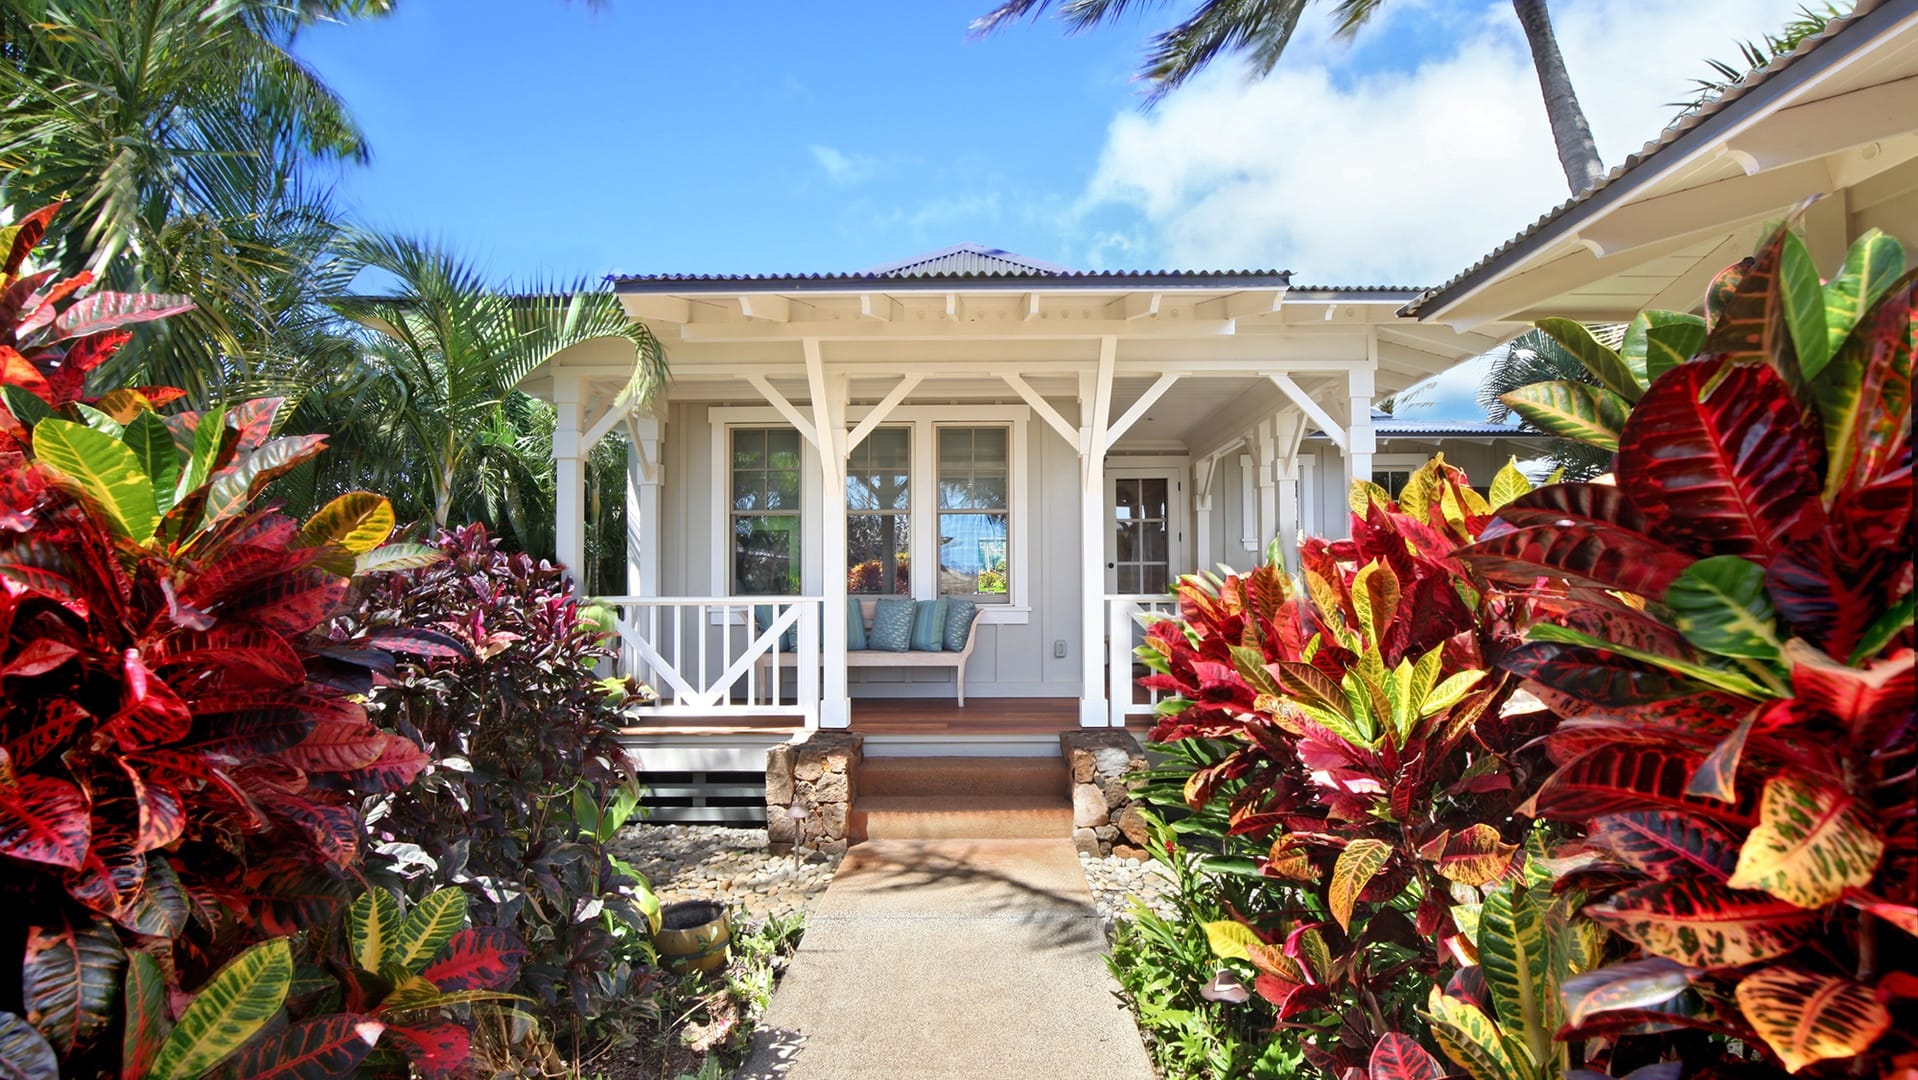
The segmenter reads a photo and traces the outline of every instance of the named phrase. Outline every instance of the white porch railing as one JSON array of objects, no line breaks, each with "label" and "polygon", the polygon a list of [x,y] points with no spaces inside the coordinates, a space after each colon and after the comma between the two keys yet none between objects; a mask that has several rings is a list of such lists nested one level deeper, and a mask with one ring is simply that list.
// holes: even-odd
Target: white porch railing
[{"label": "white porch railing", "polygon": [[[617,613],[619,640],[618,670],[652,686],[660,698],[653,711],[660,716],[792,716],[802,718],[807,728],[818,727],[820,692],[820,598],[791,596],[663,597],[618,596],[598,599]],[[769,613],[770,619],[755,618],[756,609]],[[789,631],[795,638],[790,647],[784,642]],[[780,663],[789,654],[796,663]]]},{"label": "white porch railing", "polygon": [[1150,717],[1166,694],[1140,687],[1135,680],[1135,656],[1133,650],[1143,643],[1146,625],[1160,618],[1177,616],[1178,604],[1177,597],[1161,594],[1109,594],[1105,597],[1107,608],[1108,682],[1109,726],[1124,727],[1130,717]]}]

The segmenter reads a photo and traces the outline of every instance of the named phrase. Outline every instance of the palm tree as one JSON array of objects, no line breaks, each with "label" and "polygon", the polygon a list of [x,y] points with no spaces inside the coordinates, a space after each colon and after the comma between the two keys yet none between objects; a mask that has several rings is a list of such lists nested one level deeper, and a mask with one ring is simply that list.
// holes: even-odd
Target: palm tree
[{"label": "palm tree", "polygon": [[383,0],[0,0],[0,202],[26,207],[67,200],[45,251],[64,273],[92,272],[106,288],[181,293],[196,302],[196,310],[139,339],[95,378],[113,384],[133,377],[185,387],[200,402],[269,391],[296,359],[339,349],[318,298],[345,285],[332,250],[337,217],[329,192],[314,180],[314,166],[364,159],[366,145],[340,98],[287,50],[299,28],[317,19],[381,14],[391,5]]},{"label": "palm tree", "polygon": [[[1222,55],[1247,53],[1254,72],[1263,77],[1276,67],[1310,0],[1201,0],[1183,22],[1154,36],[1141,74],[1152,86],[1147,103],[1155,103]],[[1572,193],[1577,195],[1603,177],[1604,169],[1584,114],[1572,86],[1551,25],[1546,0],[1513,0],[1514,9],[1531,50],[1561,165]],[[1005,0],[1001,5],[973,22],[974,33],[985,34],[1010,21],[1057,6],[1073,33],[1116,19],[1145,3],[1140,0]],[[1385,0],[1328,0],[1334,3],[1340,36],[1354,36]],[[1163,6],[1168,0],[1148,0],[1155,6]]]},{"label": "palm tree", "polygon": [[664,385],[667,370],[659,343],[644,326],[629,320],[613,296],[584,281],[514,293],[492,286],[474,265],[436,245],[405,237],[356,234],[344,244],[348,261],[396,287],[392,294],[335,300],[334,308],[361,328],[362,350],[348,369],[310,367],[305,374],[307,394],[293,422],[303,430],[331,432],[333,447],[309,482],[315,501],[356,486],[389,492],[397,508],[442,527],[455,520],[484,520],[529,550],[550,550],[551,463],[552,411],[515,390],[526,375],[570,346],[598,338],[623,338],[635,348],[635,365],[626,392],[645,402]]},{"label": "palm tree", "polygon": [[[1536,383],[1552,381],[1574,381],[1597,385],[1597,380],[1579,360],[1543,331],[1532,330],[1511,342],[1503,351],[1489,354],[1490,363],[1476,395],[1490,422],[1504,422],[1513,412],[1501,399],[1502,395]],[[1610,470],[1612,455],[1604,450],[1569,439],[1553,438],[1546,442],[1546,455],[1569,481],[1586,481]],[[1623,335],[1623,325],[1592,328],[1596,337],[1615,347]],[[1521,421],[1521,427],[1536,431],[1528,422]]]}]

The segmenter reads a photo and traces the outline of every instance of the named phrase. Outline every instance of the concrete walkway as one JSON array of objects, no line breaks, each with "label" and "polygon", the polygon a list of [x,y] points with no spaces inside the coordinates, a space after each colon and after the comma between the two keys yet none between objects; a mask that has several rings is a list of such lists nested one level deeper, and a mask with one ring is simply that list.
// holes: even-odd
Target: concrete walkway
[{"label": "concrete walkway", "polygon": [[1114,995],[1117,989],[1101,958],[1105,940],[1082,870],[1068,840],[877,840],[853,847],[811,914],[799,949],[757,1031],[739,1080],[903,1080],[907,1078],[1096,1078],[1100,1080],[1152,1080],[1153,1072],[1130,1014]]}]

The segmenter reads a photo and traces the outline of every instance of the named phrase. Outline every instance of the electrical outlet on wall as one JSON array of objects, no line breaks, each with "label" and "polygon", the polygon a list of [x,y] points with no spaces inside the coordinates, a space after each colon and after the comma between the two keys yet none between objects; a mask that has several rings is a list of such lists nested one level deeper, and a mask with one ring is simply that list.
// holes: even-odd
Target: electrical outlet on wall
[{"label": "electrical outlet on wall", "polygon": [[1067,642],[1063,639],[1054,640],[1053,647],[1053,656],[1057,659],[1064,659],[1067,655]]}]

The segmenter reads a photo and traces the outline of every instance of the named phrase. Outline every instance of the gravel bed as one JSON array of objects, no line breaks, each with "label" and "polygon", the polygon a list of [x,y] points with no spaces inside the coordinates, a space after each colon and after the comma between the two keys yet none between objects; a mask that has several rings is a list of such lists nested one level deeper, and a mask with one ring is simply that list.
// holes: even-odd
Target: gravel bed
[{"label": "gravel bed", "polygon": [[[695,899],[725,899],[735,912],[753,920],[805,910],[825,890],[840,860],[817,852],[798,862],[791,856],[770,854],[766,829],[706,825],[638,824],[629,826],[613,843],[613,852],[647,875],[662,904]],[[1081,853],[1079,859],[1099,913],[1107,925],[1133,916],[1134,897],[1162,916],[1172,916],[1171,882],[1159,864],[1114,856],[1094,857]]]},{"label": "gravel bed", "polygon": [[1119,920],[1134,918],[1134,897],[1160,916],[1171,917],[1174,913],[1171,897],[1175,888],[1166,870],[1156,862],[1149,860],[1141,861],[1115,856],[1095,857],[1081,852],[1079,858],[1097,907],[1108,930]]},{"label": "gravel bed", "polygon": [[742,828],[706,825],[637,824],[628,826],[613,843],[613,852],[647,876],[662,904],[695,899],[725,901],[734,913],[754,921],[804,910],[824,891],[838,865],[838,858],[815,852],[798,861],[792,856],[771,854],[765,828]]}]

